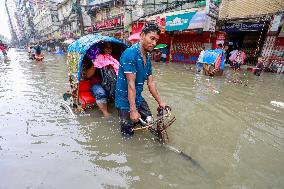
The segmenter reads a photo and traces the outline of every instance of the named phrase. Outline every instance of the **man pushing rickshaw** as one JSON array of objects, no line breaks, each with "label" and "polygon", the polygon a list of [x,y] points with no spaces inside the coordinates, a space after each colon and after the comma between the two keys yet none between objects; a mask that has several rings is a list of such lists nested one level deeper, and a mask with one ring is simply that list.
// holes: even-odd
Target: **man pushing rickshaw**
[{"label": "man pushing rickshaw", "polygon": [[[151,23],[145,25],[141,33],[140,41],[129,48],[121,41],[112,37],[97,35],[89,35],[82,37],[71,44],[68,48],[67,62],[69,74],[70,92],[65,94],[63,98],[71,97],[70,107],[76,112],[81,112],[87,109],[97,106],[106,118],[110,115],[108,109],[108,103],[110,99],[114,99],[116,108],[118,109],[120,121],[121,133],[125,136],[129,136],[133,135],[135,130],[148,130],[160,139],[160,141],[165,142],[167,137],[166,132],[166,127],[170,126],[175,121],[174,117],[168,124],[162,120],[170,116],[170,107],[165,104],[161,99],[155,85],[152,74],[152,66],[150,60],[149,54],[154,48],[159,39],[160,29],[156,24]],[[151,111],[146,101],[141,95],[145,81],[147,81],[148,89],[158,104],[158,110],[157,119],[153,120]],[[136,127],[140,124],[143,127]]]}]

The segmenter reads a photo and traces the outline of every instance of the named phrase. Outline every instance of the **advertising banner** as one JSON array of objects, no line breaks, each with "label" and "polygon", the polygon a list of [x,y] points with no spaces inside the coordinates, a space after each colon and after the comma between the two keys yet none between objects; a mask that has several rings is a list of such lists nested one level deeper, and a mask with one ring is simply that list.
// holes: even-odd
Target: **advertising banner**
[{"label": "advertising banner", "polygon": [[191,13],[177,14],[179,15],[167,16],[166,19],[166,26],[165,30],[168,31],[179,31],[188,29],[190,21],[192,18],[196,13],[197,12],[189,12]]}]

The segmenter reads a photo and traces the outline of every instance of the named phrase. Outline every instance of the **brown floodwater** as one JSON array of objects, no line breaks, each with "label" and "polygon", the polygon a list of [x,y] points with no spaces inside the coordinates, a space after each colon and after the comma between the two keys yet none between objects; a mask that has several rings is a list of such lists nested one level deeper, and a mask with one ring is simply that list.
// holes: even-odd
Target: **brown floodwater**
[{"label": "brown floodwater", "polygon": [[[102,118],[102,114],[96,109],[74,117],[60,107],[63,100],[62,95],[68,89],[67,68],[65,62],[65,56],[51,55],[47,54],[43,62],[28,61],[27,52],[10,49],[9,54],[11,61],[0,62],[0,188],[7,189],[14,188],[85,188],[177,188],[186,189],[190,188],[199,189],[251,189],[284,188],[284,75],[265,73],[258,77],[243,69],[238,73],[234,73],[227,67],[224,76],[213,78],[198,74],[191,70],[189,65],[175,64],[153,63],[154,76],[161,96],[172,108],[177,120],[168,130],[170,145],[182,150],[193,158],[193,161],[183,157],[156,142],[151,134],[146,132],[136,132],[133,138],[127,139],[122,138],[119,129],[117,113],[115,109],[111,109],[112,115],[110,119]],[[154,113],[157,105],[146,89],[144,95]],[[243,82],[233,83],[237,80]]]}]

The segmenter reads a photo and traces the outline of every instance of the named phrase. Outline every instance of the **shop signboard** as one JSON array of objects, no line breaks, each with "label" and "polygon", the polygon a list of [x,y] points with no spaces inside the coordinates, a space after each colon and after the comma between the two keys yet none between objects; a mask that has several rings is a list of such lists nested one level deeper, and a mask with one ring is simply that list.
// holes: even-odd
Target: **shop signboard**
[{"label": "shop signboard", "polygon": [[157,16],[155,21],[158,26],[160,27],[161,33],[165,33],[165,18],[161,18],[160,16]]},{"label": "shop signboard", "polygon": [[204,27],[205,19],[206,21],[206,16],[205,11],[200,11],[196,13],[192,18],[189,23],[189,25],[188,29],[193,29],[202,28]]},{"label": "shop signboard", "polygon": [[264,23],[252,23],[248,22],[246,23],[229,23],[225,25],[224,24],[221,28],[222,31],[229,32],[247,31],[259,31],[263,29],[264,25]]},{"label": "shop signboard", "polygon": [[219,6],[217,2],[213,0],[206,0],[206,8],[205,6],[206,20],[204,26],[203,31],[206,31],[215,32],[215,31],[217,20],[219,16]]},{"label": "shop signboard", "polygon": [[197,12],[192,12],[188,13],[181,14],[169,16],[166,17],[166,25],[165,30],[168,31],[179,31],[188,29],[190,21],[192,18],[196,13]]},{"label": "shop signboard", "polygon": [[100,30],[112,28],[119,26],[123,26],[123,16],[121,16],[111,19],[96,23],[95,26],[96,30]]},{"label": "shop signboard", "polygon": [[134,34],[142,31],[142,30],[144,26],[144,22],[136,22],[138,23],[133,23],[132,26],[132,34]]},{"label": "shop signboard", "polygon": [[219,32],[217,35],[215,46],[214,48],[217,48],[218,46],[218,44],[220,44],[224,45],[225,39],[226,38],[225,33]]}]

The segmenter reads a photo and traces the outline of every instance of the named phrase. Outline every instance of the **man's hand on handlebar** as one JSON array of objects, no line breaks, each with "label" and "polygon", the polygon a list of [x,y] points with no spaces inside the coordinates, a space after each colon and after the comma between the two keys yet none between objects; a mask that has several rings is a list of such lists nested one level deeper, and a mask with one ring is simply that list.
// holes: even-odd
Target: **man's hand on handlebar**
[{"label": "man's hand on handlebar", "polygon": [[139,121],[139,118],[141,118],[141,116],[138,112],[137,110],[133,111],[130,111],[130,118],[134,123],[135,121],[135,123]]}]

